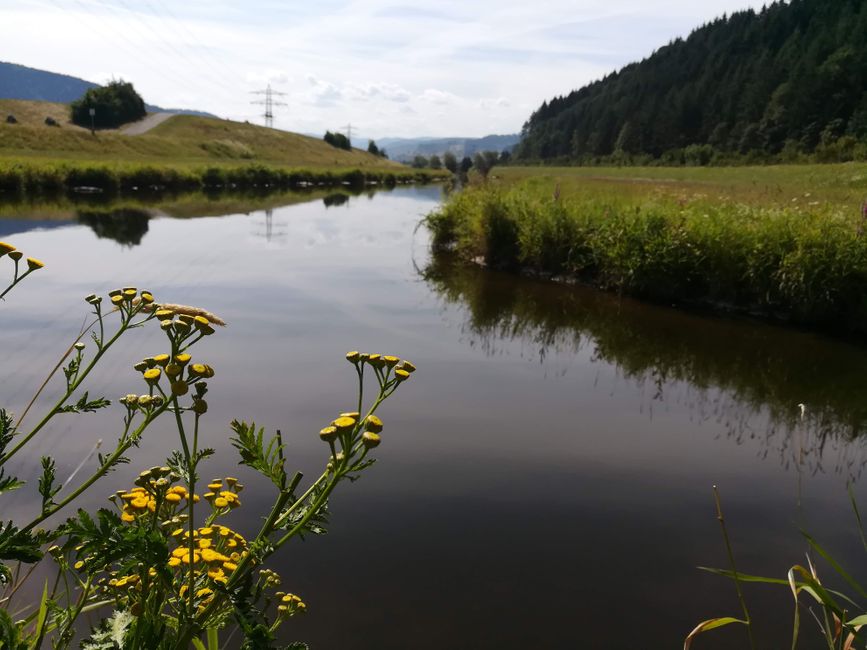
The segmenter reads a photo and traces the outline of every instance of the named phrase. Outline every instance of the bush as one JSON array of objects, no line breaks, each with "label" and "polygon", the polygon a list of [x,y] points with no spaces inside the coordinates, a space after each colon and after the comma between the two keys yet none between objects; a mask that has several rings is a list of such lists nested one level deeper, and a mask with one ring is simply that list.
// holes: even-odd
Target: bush
[{"label": "bush", "polygon": [[131,83],[120,80],[111,82],[107,85],[89,89],[82,97],[71,104],[71,122],[90,129],[91,123],[90,109],[96,109],[92,124],[97,128],[115,128],[126,123],[142,119],[146,114],[145,103],[135,90]]}]

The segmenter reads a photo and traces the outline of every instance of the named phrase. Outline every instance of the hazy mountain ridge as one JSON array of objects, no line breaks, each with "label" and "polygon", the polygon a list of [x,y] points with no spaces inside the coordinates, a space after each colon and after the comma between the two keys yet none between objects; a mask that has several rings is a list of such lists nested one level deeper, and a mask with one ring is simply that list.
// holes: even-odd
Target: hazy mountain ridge
[{"label": "hazy mountain ridge", "polygon": [[417,155],[428,157],[435,155],[441,156],[447,151],[451,151],[456,157],[471,156],[480,151],[495,151],[512,150],[520,140],[520,134],[490,135],[480,138],[464,138],[460,137],[438,138],[429,137],[413,138],[382,138],[377,140],[377,145],[385,149],[391,159],[406,162],[410,161]]},{"label": "hazy mountain ridge", "polygon": [[[0,61],[0,99],[14,99],[69,103],[79,98],[89,89],[100,85],[73,76],[32,68],[18,64]],[[213,117],[210,113],[188,109],[164,108],[146,103],[146,109],[150,112],[168,112]]]}]

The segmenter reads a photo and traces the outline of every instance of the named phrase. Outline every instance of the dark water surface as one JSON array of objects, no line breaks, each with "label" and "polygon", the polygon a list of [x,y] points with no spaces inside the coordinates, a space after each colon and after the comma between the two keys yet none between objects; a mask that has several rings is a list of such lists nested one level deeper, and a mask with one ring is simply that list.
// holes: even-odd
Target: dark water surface
[{"label": "dark water surface", "polygon": [[[719,484],[740,570],[784,578],[790,565],[804,562],[803,525],[859,576],[867,567],[846,493],[847,480],[863,496],[866,349],[814,335],[746,322],[701,317],[588,291],[429,260],[426,233],[415,225],[440,200],[439,188],[408,188],[366,196],[311,194],[216,202],[181,198],[159,205],[0,205],[0,237],[48,264],[2,305],[0,396],[4,405],[19,412],[80,327],[88,310],[81,297],[125,285],[149,288],[159,300],[205,306],[230,324],[194,349],[196,356],[215,367],[205,438],[218,451],[204,477],[240,474],[248,485],[242,506],[226,523],[251,534],[272,500],[267,485],[237,468],[227,436],[232,417],[283,430],[290,442],[290,464],[316,477],[327,453],[315,432],[354,401],[354,373],[342,355],[353,348],[406,356],[420,369],[381,411],[386,425],[376,467],[335,495],[329,535],[290,544],[273,565],[283,576],[283,588],[303,595],[310,613],[284,626],[286,637],[308,641],[314,649],[567,648],[677,648],[698,620],[741,613],[731,583],[695,568],[727,564],[710,488]],[[109,413],[60,419],[15,460],[17,473],[34,483],[0,501],[2,519],[28,516],[36,507],[35,480],[41,454],[54,455],[64,477],[83,460],[100,437],[111,441],[121,407]],[[163,351],[163,334],[155,327],[135,332],[105,360],[90,389],[114,397],[143,389],[132,362]],[[788,647],[792,608],[787,588],[753,586],[746,591],[764,648]],[[137,470],[156,464],[178,443],[167,419],[150,429],[130,468],[121,468],[87,494],[85,506],[105,505],[105,495],[129,485]],[[696,642],[695,648],[747,647],[742,630],[720,630]]]}]

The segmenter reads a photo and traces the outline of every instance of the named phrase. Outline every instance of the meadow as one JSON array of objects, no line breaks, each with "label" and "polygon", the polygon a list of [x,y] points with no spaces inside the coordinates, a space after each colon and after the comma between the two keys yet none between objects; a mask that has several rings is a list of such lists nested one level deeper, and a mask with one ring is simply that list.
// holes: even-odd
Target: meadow
[{"label": "meadow", "polygon": [[862,235],[866,216],[862,204],[867,168],[863,163],[843,165],[711,168],[496,168],[487,182],[476,182],[427,218],[435,249],[451,248],[462,258],[495,267],[585,282],[601,288],[659,302],[692,305],[743,312],[799,324],[863,335],[867,313],[867,243]]},{"label": "meadow", "polygon": [[[0,194],[43,193],[85,186],[112,192],[152,186],[183,190],[205,187],[297,187],[306,184],[323,185],[412,182],[430,180],[442,175],[435,172],[414,170],[358,149],[347,151],[335,148],[317,138],[263,127],[248,123],[185,115],[174,116],[144,134],[131,136],[116,130],[98,131],[94,134],[68,122],[68,107],[62,104],[0,99],[0,115],[15,114],[18,124],[0,123]],[[44,117],[53,117],[61,125],[53,127],[43,124]]]}]

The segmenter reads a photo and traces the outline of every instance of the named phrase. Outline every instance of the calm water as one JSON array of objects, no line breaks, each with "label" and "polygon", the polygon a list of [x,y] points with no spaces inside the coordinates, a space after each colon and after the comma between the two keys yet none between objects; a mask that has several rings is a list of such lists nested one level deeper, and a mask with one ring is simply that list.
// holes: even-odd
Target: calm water
[{"label": "calm water", "polygon": [[[236,527],[250,534],[270,500],[267,486],[236,467],[227,437],[230,418],[244,418],[289,434],[291,464],[315,477],[326,454],[315,432],[354,401],[354,374],[342,355],[352,348],[407,356],[420,369],[384,408],[385,429],[376,467],[335,495],[329,535],[291,544],[275,563],[286,588],[304,596],[311,613],[284,627],[288,637],[309,641],[314,649],[569,648],[675,648],[698,620],[739,613],[731,583],[696,570],[697,565],[725,566],[725,552],[713,509],[711,485],[719,485],[741,570],[784,577],[789,566],[804,561],[798,526],[805,526],[858,574],[867,569],[846,495],[847,480],[866,498],[862,472],[867,408],[863,389],[867,350],[821,337],[738,321],[705,318],[576,289],[429,260],[426,233],[415,225],[441,198],[436,187],[357,196],[315,194],[215,201],[182,197],[148,207],[100,205],[0,205],[0,236],[48,265],[3,305],[1,396],[6,407],[19,411],[84,321],[84,295],[125,285],[150,288],[159,300],[201,305],[223,317],[230,326],[196,348],[196,355],[215,367],[205,439],[219,452],[204,476],[244,475],[246,504],[234,514]],[[120,408],[110,413],[61,419],[16,460],[19,475],[34,479],[41,454],[56,456],[62,477],[73,470],[100,438],[111,439]],[[106,361],[90,389],[114,397],[142,388],[132,362],[164,350],[157,327],[135,332]],[[786,589],[756,587],[746,592],[767,648],[787,646],[792,600]],[[104,496],[129,484],[135,469],[159,463],[176,441],[167,422],[151,429],[129,468],[114,473],[87,496],[87,506],[105,505]],[[36,507],[34,486],[2,498],[2,518],[25,516]],[[722,630],[695,645],[702,648],[745,646],[743,632]]]}]

